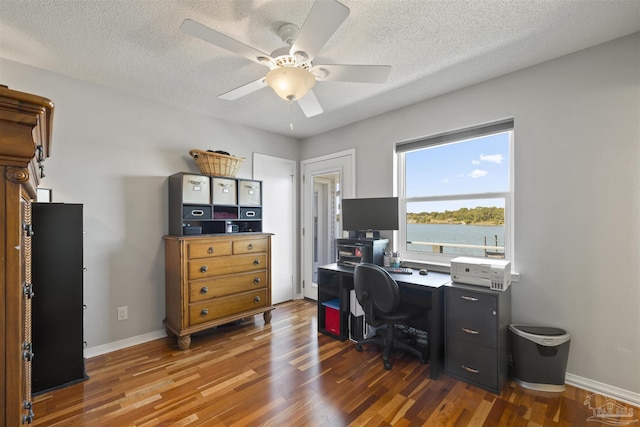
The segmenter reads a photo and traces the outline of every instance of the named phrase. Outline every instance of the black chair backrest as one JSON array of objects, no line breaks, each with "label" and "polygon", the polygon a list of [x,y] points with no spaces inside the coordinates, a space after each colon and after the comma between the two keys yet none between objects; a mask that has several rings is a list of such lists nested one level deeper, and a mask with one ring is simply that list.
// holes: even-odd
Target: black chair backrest
[{"label": "black chair backrest", "polygon": [[391,313],[398,307],[400,300],[399,286],[386,270],[374,264],[363,263],[356,266],[354,270],[354,286],[356,297],[366,314],[375,318],[375,313],[382,313],[386,314]]}]

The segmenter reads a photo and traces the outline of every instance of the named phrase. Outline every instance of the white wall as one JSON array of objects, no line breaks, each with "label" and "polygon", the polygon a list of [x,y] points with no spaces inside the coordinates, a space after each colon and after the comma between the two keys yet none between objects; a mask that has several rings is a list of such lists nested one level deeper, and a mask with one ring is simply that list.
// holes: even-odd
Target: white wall
[{"label": "white wall", "polygon": [[361,197],[387,196],[394,192],[393,147],[396,142],[511,117],[515,118],[515,253],[520,282],[512,285],[513,323],[552,325],[567,329],[572,336],[568,370],[573,376],[629,391],[631,398],[639,398],[640,387],[640,33],[564,57],[324,134],[303,140],[302,159],[356,147],[357,195]]},{"label": "white wall", "polygon": [[[85,338],[90,348],[162,330],[164,314],[164,253],[162,236],[168,233],[168,193],[167,176],[180,171],[199,172],[188,152],[191,148],[224,150],[246,159],[239,172],[238,177],[251,177],[253,151],[298,161],[299,142],[295,139],[233,124],[45,71],[0,59],[0,82],[12,89],[47,97],[55,102],[51,156],[45,163],[45,177],[41,187],[53,188],[53,202],[84,203],[84,226],[85,232],[84,263],[87,270],[84,277],[85,323]],[[129,320],[116,322],[117,306],[128,306]]]}]

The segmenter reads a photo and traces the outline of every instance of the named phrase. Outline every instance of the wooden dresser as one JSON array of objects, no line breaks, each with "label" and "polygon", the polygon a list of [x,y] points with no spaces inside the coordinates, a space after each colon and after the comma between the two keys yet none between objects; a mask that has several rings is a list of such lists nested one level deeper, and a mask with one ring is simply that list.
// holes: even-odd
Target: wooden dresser
[{"label": "wooden dresser", "polygon": [[33,356],[31,341],[31,299],[33,295],[31,284],[31,201],[36,198],[36,189],[42,173],[42,162],[49,156],[54,105],[49,99],[12,90],[0,85],[0,216],[2,223],[0,230],[0,354],[0,396],[4,409],[0,414],[0,425],[9,427],[31,423],[34,416],[31,405],[31,360]]},{"label": "wooden dresser", "polygon": [[192,334],[217,326],[262,313],[266,324],[271,321],[271,235],[264,233],[250,234],[232,234],[191,237],[165,236],[165,263],[166,317],[164,321],[168,334],[177,336],[179,349],[185,350],[189,348]]}]

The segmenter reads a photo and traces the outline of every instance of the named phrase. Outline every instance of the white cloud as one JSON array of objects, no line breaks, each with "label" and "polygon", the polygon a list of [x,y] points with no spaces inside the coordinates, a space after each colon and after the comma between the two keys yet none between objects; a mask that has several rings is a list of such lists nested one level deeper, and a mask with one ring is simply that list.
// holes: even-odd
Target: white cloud
[{"label": "white cloud", "polygon": [[472,163],[474,165],[478,165],[480,164],[480,160],[472,160],[471,164]]},{"label": "white cloud", "polygon": [[482,154],[480,157],[480,160],[492,163],[501,164],[503,163],[504,159],[503,155],[501,154],[487,155]]},{"label": "white cloud", "polygon": [[468,174],[469,177],[474,178],[479,178],[488,175],[488,171],[476,169],[474,170]]}]

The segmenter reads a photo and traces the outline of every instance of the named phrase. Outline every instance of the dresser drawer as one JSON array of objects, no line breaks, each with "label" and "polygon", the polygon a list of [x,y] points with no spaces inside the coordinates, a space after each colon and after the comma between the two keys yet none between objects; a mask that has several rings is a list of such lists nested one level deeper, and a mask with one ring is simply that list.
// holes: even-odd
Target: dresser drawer
[{"label": "dresser drawer", "polygon": [[494,348],[497,346],[498,323],[497,308],[497,298],[491,295],[456,289],[448,289],[446,297],[446,335],[459,338],[477,344]]},{"label": "dresser drawer", "polygon": [[498,377],[497,350],[478,345],[462,340],[448,336],[446,339],[446,355],[445,368],[448,373],[491,389],[497,389],[498,385]]},{"label": "dresser drawer", "polygon": [[268,244],[268,240],[265,238],[257,238],[253,239],[247,239],[235,240],[232,242],[233,248],[233,254],[241,254],[261,252],[266,252]]},{"label": "dresser drawer", "polygon": [[267,276],[266,271],[258,271],[258,272],[243,274],[228,277],[220,277],[189,282],[189,302],[196,302],[227,295],[263,288],[267,285]]},{"label": "dresser drawer", "polygon": [[192,259],[205,258],[215,256],[231,255],[231,243],[228,241],[202,241],[200,242],[188,242],[187,249],[188,259]]},{"label": "dresser drawer", "polygon": [[190,305],[189,310],[189,324],[192,326],[228,316],[265,307],[267,303],[267,289],[263,288],[258,290],[217,298]]},{"label": "dresser drawer", "polygon": [[251,254],[206,258],[189,261],[188,266],[188,276],[189,280],[212,277],[235,273],[240,273],[244,272],[262,270],[267,268],[267,253],[260,253],[258,254]]}]

